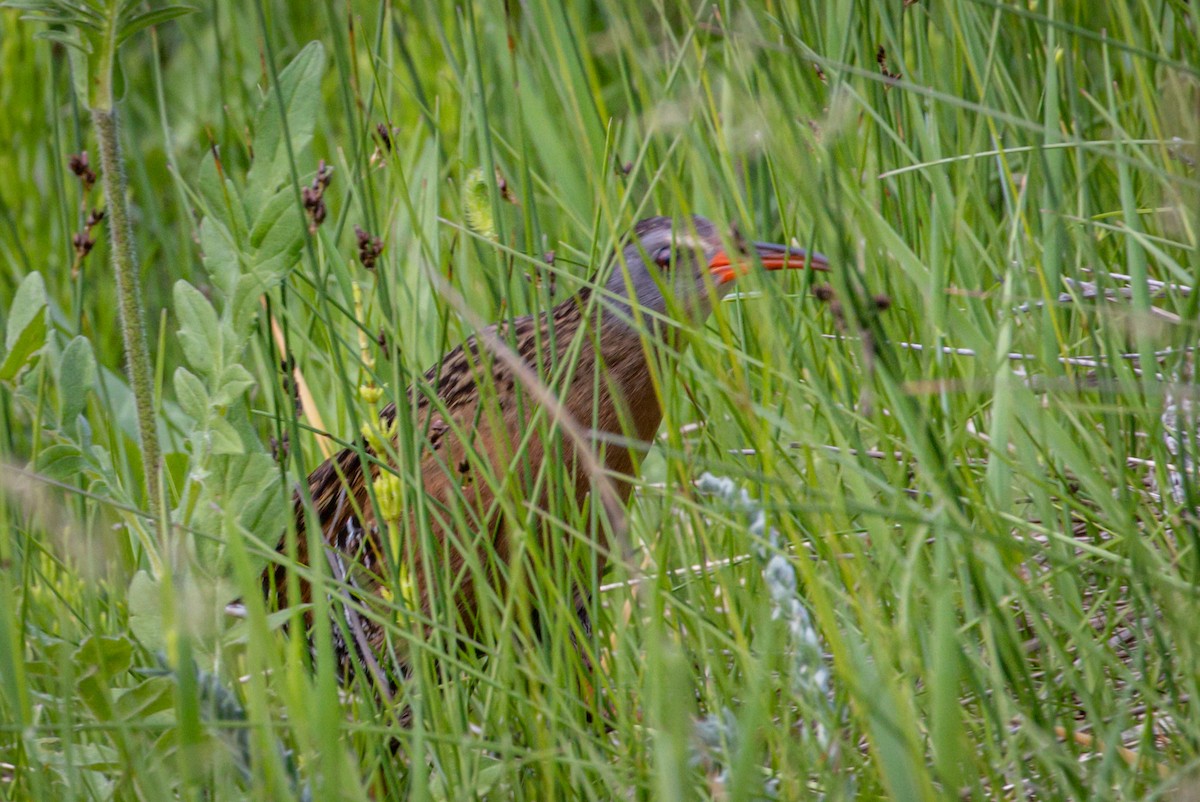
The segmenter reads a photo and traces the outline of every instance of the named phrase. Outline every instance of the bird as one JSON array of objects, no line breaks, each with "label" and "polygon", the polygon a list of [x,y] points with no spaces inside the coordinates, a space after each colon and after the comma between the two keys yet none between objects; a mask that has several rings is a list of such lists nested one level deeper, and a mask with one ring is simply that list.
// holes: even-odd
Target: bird
[{"label": "bird", "polygon": [[[632,490],[635,459],[654,437],[664,414],[651,374],[652,348],[669,340],[679,324],[702,322],[739,277],[759,264],[768,271],[789,268],[829,269],[826,256],[787,245],[745,241],[735,228],[724,233],[704,216],[653,217],[638,221],[601,270],[599,279],[545,312],[495,323],[455,347],[380,414],[376,435],[327,459],[306,478],[312,513],[299,489],[294,496],[294,558],[310,566],[308,527],[317,525],[336,591],[332,592],[346,619],[331,629],[340,677],[346,682],[364,665],[392,693],[407,674],[407,655],[386,637],[385,613],[365,616],[358,611],[404,603],[431,633],[437,593],[449,594],[453,619],[446,627],[467,643],[479,636],[481,581],[502,585],[523,526],[553,529],[554,515],[531,518],[504,512],[494,489],[501,483],[544,513],[550,501],[535,469],[545,460],[557,460],[568,476],[567,489],[580,510],[598,486],[607,487],[609,504],[625,505]],[[417,477],[424,495],[424,530],[413,508],[388,521],[368,485],[391,472]],[[289,560],[278,559],[262,571],[262,590],[275,609],[287,609]],[[590,632],[587,590],[580,581],[571,591],[582,632]],[[419,442],[401,444],[393,427],[399,415],[406,415]],[[552,434],[546,404],[554,404],[560,425],[576,427],[576,438]],[[312,586],[301,578],[299,603],[312,602]],[[605,544],[597,544],[595,565],[602,571],[606,560]],[[285,530],[276,550],[289,555],[289,535]],[[550,396],[533,391],[540,375]]]}]

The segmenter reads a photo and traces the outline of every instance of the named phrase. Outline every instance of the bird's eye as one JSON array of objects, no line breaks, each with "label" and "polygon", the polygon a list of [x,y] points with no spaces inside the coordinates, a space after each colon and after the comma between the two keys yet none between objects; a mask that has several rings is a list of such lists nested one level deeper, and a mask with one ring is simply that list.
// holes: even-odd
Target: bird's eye
[{"label": "bird's eye", "polygon": [[668,246],[664,246],[656,251],[653,258],[657,265],[664,268],[669,266],[672,256],[672,249]]}]

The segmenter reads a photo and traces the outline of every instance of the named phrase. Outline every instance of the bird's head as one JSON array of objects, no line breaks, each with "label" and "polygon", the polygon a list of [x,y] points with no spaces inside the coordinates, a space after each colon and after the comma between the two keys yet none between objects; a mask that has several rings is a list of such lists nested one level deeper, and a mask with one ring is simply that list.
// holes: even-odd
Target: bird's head
[{"label": "bird's head", "polygon": [[828,261],[823,255],[784,245],[745,241],[736,230],[723,237],[714,224],[704,217],[694,216],[685,220],[673,220],[667,217],[652,217],[639,221],[623,246],[606,284],[610,314],[627,326],[634,320],[633,306],[639,307],[648,318],[685,316],[692,322],[703,320],[711,311],[713,302],[729,292],[735,279],[759,263],[767,270],[809,268],[823,271],[828,269]]}]

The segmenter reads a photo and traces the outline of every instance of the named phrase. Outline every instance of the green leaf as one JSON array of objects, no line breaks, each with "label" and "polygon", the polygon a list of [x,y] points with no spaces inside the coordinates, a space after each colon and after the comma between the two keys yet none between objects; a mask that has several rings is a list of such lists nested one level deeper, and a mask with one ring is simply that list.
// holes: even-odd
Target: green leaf
[{"label": "green leaf", "polygon": [[57,749],[39,749],[38,761],[44,765],[57,767],[61,770],[68,770],[74,775],[82,770],[111,773],[121,768],[121,756],[117,749],[107,744],[95,743],[79,743],[71,745],[70,757]]},{"label": "green leaf", "polygon": [[148,27],[161,24],[171,20],[195,12],[193,8],[187,6],[175,5],[151,10],[126,20],[122,21],[117,38],[118,47],[135,34]]},{"label": "green leaf", "polygon": [[199,236],[204,265],[215,285],[227,299],[232,298],[238,278],[242,273],[238,250],[228,228],[212,215],[204,219],[200,227]]},{"label": "green leaf", "polygon": [[77,336],[68,344],[61,357],[59,367],[59,377],[60,419],[64,428],[73,432],[76,428],[76,421],[86,408],[87,393],[94,387],[97,373],[96,363],[90,341],[86,337]]},{"label": "green leaf", "polygon": [[202,531],[223,532],[228,526],[226,510],[236,511],[235,521],[243,531],[265,542],[273,543],[278,540],[281,527],[280,522],[287,513],[288,495],[281,487],[278,467],[268,455],[258,452],[215,456],[211,465],[211,471],[204,484],[204,494],[197,505],[192,526]]},{"label": "green leaf", "polygon": [[76,666],[80,676],[98,675],[105,677],[112,677],[123,673],[129,669],[132,664],[132,644],[126,637],[93,635],[84,640],[75,653]]},{"label": "green leaf", "polygon": [[81,48],[68,48],[67,51],[73,89],[77,97],[86,103],[91,103],[89,73],[92,57],[92,47],[90,41],[87,37],[81,37],[83,44]]},{"label": "green leaf", "polygon": [[25,277],[14,296],[6,329],[5,348],[10,352],[25,334],[27,329],[36,322],[47,303],[44,282],[39,272],[33,272]]},{"label": "green leaf", "polygon": [[248,338],[250,328],[260,308],[259,300],[267,288],[266,284],[259,279],[255,274],[242,275],[238,280],[235,291],[228,300],[229,305],[227,311],[234,334],[240,341],[244,341]]},{"label": "green leaf", "polygon": [[174,373],[173,381],[177,399],[182,410],[196,421],[202,423],[207,420],[210,406],[207,392],[201,380],[185,368],[179,366]]},{"label": "green leaf", "polygon": [[243,201],[234,182],[225,177],[214,152],[209,151],[201,162],[196,189],[202,201],[201,206],[207,217],[218,219],[230,232],[239,237],[244,237],[246,233],[246,224]]},{"label": "green leaf", "polygon": [[291,180],[291,167],[280,114],[280,104],[276,92],[282,97],[283,112],[286,116],[287,133],[291,138],[291,151],[298,160],[312,140],[320,99],[320,82],[324,67],[325,58],[322,45],[315,41],[308,44],[279,75],[278,88],[269,87],[256,115],[253,149],[255,157],[247,176],[247,207],[253,216],[280,187]]},{"label": "green leaf", "polygon": [[294,194],[290,188],[285,188],[270,199],[256,220],[250,235],[250,245],[255,248],[253,267],[253,273],[268,287],[280,280],[297,261],[304,243],[305,224],[303,217],[297,211]]},{"label": "green leaf", "polygon": [[148,716],[170,709],[173,705],[173,696],[174,684],[167,676],[153,676],[135,686],[124,691],[117,697],[114,707],[117,719],[143,722]]},{"label": "green leaf", "polygon": [[218,407],[227,407],[243,395],[250,388],[254,386],[256,382],[249,372],[241,365],[236,363],[227,366],[219,378],[216,391],[212,394],[211,405]]},{"label": "green leaf", "polygon": [[[0,7],[28,12],[37,12],[47,14],[62,14],[64,13],[57,2],[53,2],[53,0],[4,0]],[[25,20],[33,19],[32,15],[27,14],[23,14],[20,19]]]},{"label": "green leaf", "polygon": [[94,635],[87,638],[76,651],[74,655],[77,675],[76,690],[78,696],[100,721],[112,720],[112,709],[110,696],[112,679],[126,672],[132,664],[133,646],[128,638],[121,636]]},{"label": "green leaf", "polygon": [[34,463],[34,468],[38,473],[51,479],[64,482],[75,481],[87,466],[87,461],[77,445],[65,443],[57,443],[44,448],[39,452]]},{"label": "green leaf", "polygon": [[187,282],[181,280],[174,285],[174,296],[176,312],[180,324],[179,339],[188,363],[201,374],[207,376],[215,372],[222,362],[221,327],[217,315],[211,304],[200,291]]},{"label": "green leaf", "polygon": [[140,644],[151,652],[165,651],[167,645],[162,610],[162,595],[157,581],[145,569],[136,573],[130,584],[127,595],[127,602],[129,613],[129,627]]},{"label": "green leaf", "polygon": [[0,366],[0,380],[11,380],[27,362],[32,355],[44,346],[46,333],[46,297],[43,279],[39,273],[33,271],[23,280],[14,297],[9,312],[5,341],[6,355]]},{"label": "green leaf", "polygon": [[78,51],[82,53],[88,52],[85,45],[78,35],[74,33],[56,29],[51,29],[35,33],[35,38],[53,42]]},{"label": "green leaf", "polygon": [[224,418],[215,418],[210,422],[211,442],[213,454],[227,454],[232,455],[245,453],[245,447],[239,435],[230,422]]},{"label": "green leaf", "polygon": [[277,224],[281,218],[287,218],[289,211],[293,220],[299,225],[300,216],[296,214],[296,206],[295,195],[291,187],[285,187],[277,192],[266,201],[256,218],[249,234],[249,243],[252,248],[260,249],[266,239],[267,235]]}]

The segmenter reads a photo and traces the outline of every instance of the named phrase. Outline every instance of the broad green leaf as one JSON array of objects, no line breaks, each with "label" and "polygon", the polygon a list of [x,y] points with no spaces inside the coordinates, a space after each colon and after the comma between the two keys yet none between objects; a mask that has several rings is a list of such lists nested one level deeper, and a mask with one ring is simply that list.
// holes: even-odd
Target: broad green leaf
[{"label": "broad green leaf", "polygon": [[114,709],[117,718],[121,720],[136,720],[143,721],[149,716],[172,708],[174,684],[167,676],[153,676],[135,686],[120,693],[115,702]]},{"label": "broad green leaf", "polygon": [[247,390],[255,385],[255,380],[247,370],[240,364],[231,364],[226,367],[217,381],[217,388],[212,394],[211,405],[223,408],[228,406],[242,396]]},{"label": "broad green leaf", "polygon": [[39,752],[38,761],[44,765],[57,767],[62,770],[70,770],[73,774],[83,770],[97,772],[113,772],[121,767],[121,756],[119,751],[113,747],[102,743],[78,743],[72,745],[69,757],[61,751],[44,749]]},{"label": "broad green leaf", "polygon": [[152,652],[165,652],[167,645],[162,610],[162,593],[158,583],[145,569],[136,573],[130,584],[127,595],[127,601],[129,613],[129,626],[137,640],[143,647]]},{"label": "broad green leaf", "polygon": [[207,216],[201,224],[199,232],[200,245],[203,253],[203,262],[214,284],[227,299],[231,298],[242,271],[238,248],[226,226],[213,216]]},{"label": "broad green leaf", "polygon": [[255,275],[249,274],[240,277],[237,282],[234,293],[226,299],[228,305],[226,311],[234,335],[240,341],[245,341],[255,318],[261,306],[260,299],[268,286]]},{"label": "broad green leaf", "polygon": [[245,447],[240,436],[228,420],[224,418],[213,418],[210,422],[211,446],[214,454],[241,454],[245,452]]},{"label": "broad green leaf", "polygon": [[65,443],[57,443],[43,448],[38,454],[33,467],[38,473],[52,479],[64,482],[75,481],[87,466],[87,460],[77,445]]},{"label": "broad green leaf", "polygon": [[234,182],[225,177],[217,162],[216,154],[209,152],[201,162],[196,189],[202,201],[203,210],[207,218],[214,218],[219,221],[234,235],[240,238],[246,236],[246,224],[243,201]]},{"label": "broad green leaf", "polygon": [[11,380],[27,362],[32,355],[44,346],[46,331],[46,297],[43,279],[39,273],[33,272],[25,277],[14,296],[9,312],[5,338],[6,355],[0,366],[0,380]]},{"label": "broad green leaf", "polygon": [[280,280],[299,258],[304,242],[305,225],[303,219],[297,212],[294,194],[289,188],[277,193],[268,203],[256,221],[250,237],[251,245],[255,248],[253,272],[267,287]]},{"label": "broad green leaf", "polygon": [[65,348],[60,359],[59,374],[60,419],[64,427],[70,431],[76,429],[76,420],[83,412],[86,406],[87,394],[94,386],[97,373],[96,364],[90,341],[86,337],[77,336]]},{"label": "broad green leaf", "polygon": [[221,532],[227,525],[226,510],[236,511],[235,520],[244,532],[270,544],[277,541],[287,509],[286,494],[280,489],[280,474],[277,466],[267,454],[256,453],[217,455],[212,459],[210,472],[204,483],[204,492],[191,524],[200,531]]},{"label": "broad green leaf", "polygon": [[249,243],[252,248],[260,249],[269,233],[281,219],[290,215],[298,227],[300,218],[296,213],[296,200],[294,191],[289,187],[285,187],[266,200],[255,219],[249,235]]},{"label": "broad green leaf", "polygon": [[268,87],[256,117],[253,149],[255,157],[247,176],[247,207],[253,217],[255,211],[263,208],[265,200],[275,194],[282,185],[291,181],[291,168],[288,145],[284,140],[285,131],[280,116],[280,96],[287,124],[286,134],[291,136],[291,152],[298,160],[312,140],[320,99],[320,83],[324,68],[325,58],[322,45],[315,40],[302,49],[288,66],[279,73],[279,87]]},{"label": "broad green leaf", "polygon": [[76,667],[81,677],[96,674],[107,677],[112,677],[127,671],[132,664],[133,645],[127,638],[120,636],[106,636],[94,635],[87,638],[80,646],[75,654]]},{"label": "broad green leaf", "polygon": [[129,639],[123,636],[94,635],[87,638],[76,651],[74,655],[78,679],[75,686],[78,696],[98,719],[105,721],[112,719],[111,686],[113,678],[127,671],[132,664],[133,646]]},{"label": "broad green leaf", "polygon": [[202,424],[207,420],[210,406],[208,394],[201,380],[185,368],[179,366],[174,373],[173,381],[177,399],[182,410],[194,419],[197,423]]},{"label": "broad green leaf", "polygon": [[175,284],[174,293],[176,313],[180,324],[179,339],[188,363],[203,375],[208,376],[217,370],[223,359],[221,329],[217,315],[211,304],[200,291],[187,282],[181,280]]}]

